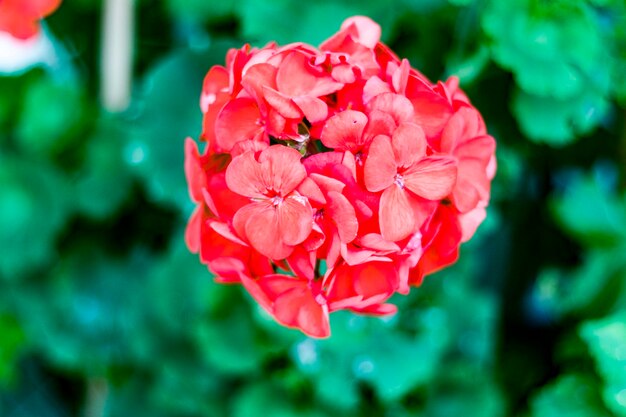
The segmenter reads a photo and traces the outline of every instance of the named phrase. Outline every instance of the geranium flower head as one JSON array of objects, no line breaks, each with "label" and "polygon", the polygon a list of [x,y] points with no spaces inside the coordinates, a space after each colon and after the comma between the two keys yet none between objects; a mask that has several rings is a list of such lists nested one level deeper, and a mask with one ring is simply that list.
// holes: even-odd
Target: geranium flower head
[{"label": "geranium flower head", "polygon": [[458,86],[456,78],[434,84],[380,42],[380,27],[368,17],[358,16],[346,20],[338,32],[317,48],[300,43],[230,50],[225,65],[211,68],[206,76],[199,101],[204,114],[202,140],[207,141],[201,153],[191,139],[186,144],[186,170],[190,195],[197,207],[189,221],[186,236],[188,246],[212,270],[220,282],[241,283],[251,295],[276,321],[315,338],[330,335],[329,313],[345,308],[359,314],[390,315],[398,309],[387,301],[395,293],[408,294],[410,287],[420,285],[425,276],[452,263],[459,257],[459,245],[470,238],[484,218],[495,168],[495,144],[478,112]]}]

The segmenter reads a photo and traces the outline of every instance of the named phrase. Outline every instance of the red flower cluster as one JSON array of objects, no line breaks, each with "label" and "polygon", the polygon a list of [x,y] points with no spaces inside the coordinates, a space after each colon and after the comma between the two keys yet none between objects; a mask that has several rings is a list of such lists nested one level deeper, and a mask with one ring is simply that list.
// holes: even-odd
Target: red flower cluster
[{"label": "red flower cluster", "polygon": [[411,285],[419,285],[424,276],[456,261],[460,243],[469,239],[484,218],[495,168],[495,140],[487,134],[482,117],[459,88],[457,78],[434,84],[379,42],[380,27],[366,16],[347,19],[339,31],[318,48],[300,43],[280,47],[272,43],[260,49],[246,47],[228,52],[226,67],[214,66],[205,77],[201,100],[204,117],[202,137],[207,143],[202,155],[193,140],[187,139],[185,168],[191,197],[197,205],[186,230],[187,244],[216,275],[220,282],[241,283],[265,310],[283,325],[298,328],[314,338],[330,335],[328,313],[345,308],[358,313],[384,315],[396,312],[396,306],[384,302],[395,292],[407,294]]},{"label": "red flower cluster", "polygon": [[26,40],[38,34],[39,30],[39,21],[56,10],[59,6],[62,0],[0,0],[0,32],[7,32],[18,39]]}]

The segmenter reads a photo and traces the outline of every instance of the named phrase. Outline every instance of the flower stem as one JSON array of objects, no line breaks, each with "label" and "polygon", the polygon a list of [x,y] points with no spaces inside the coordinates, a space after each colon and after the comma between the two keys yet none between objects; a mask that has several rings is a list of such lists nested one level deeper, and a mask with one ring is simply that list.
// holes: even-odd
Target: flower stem
[{"label": "flower stem", "polygon": [[105,408],[109,390],[109,386],[108,381],[104,378],[96,377],[88,378],[87,384],[87,388],[85,408],[84,417],[105,417]]},{"label": "flower stem", "polygon": [[134,7],[134,0],[105,0],[102,27],[101,70],[101,101],[104,108],[110,112],[119,112],[125,110],[128,106],[130,99],[132,72]]}]

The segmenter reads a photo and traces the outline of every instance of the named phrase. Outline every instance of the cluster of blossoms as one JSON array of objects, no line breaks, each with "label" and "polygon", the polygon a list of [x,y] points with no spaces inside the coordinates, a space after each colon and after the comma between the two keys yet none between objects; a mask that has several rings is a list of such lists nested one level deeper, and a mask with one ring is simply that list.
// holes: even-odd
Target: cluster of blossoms
[{"label": "cluster of blossoms", "polygon": [[7,32],[13,37],[22,40],[26,40],[35,36],[39,33],[39,21],[56,10],[60,6],[61,0],[0,0],[0,32]]},{"label": "cluster of blossoms", "polygon": [[385,315],[396,312],[396,306],[385,302],[394,293],[408,294],[410,286],[420,284],[424,276],[456,261],[460,244],[470,238],[485,216],[495,169],[495,144],[480,115],[460,89],[456,78],[434,84],[380,42],[380,27],[367,17],[353,17],[344,22],[340,31],[316,48],[301,43],[229,50],[225,67],[213,66],[205,78],[201,99],[204,116],[201,139],[207,142],[201,154],[193,140],[187,139],[185,168],[191,197],[197,205],[186,230],[187,244],[223,283],[241,283],[263,308],[279,322],[316,338],[330,335],[328,314],[341,308],[364,314]]}]

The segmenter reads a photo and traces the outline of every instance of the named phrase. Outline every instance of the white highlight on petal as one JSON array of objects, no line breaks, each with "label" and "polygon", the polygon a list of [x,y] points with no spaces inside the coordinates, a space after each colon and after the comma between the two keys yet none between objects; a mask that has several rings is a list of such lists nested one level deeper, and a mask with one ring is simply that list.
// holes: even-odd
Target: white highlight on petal
[{"label": "white highlight on petal", "polygon": [[0,73],[11,74],[20,73],[31,67],[38,65],[46,65],[51,66],[55,64],[57,59],[53,45],[48,36],[42,31],[40,34],[27,40],[23,40],[17,39],[5,32],[0,32]]}]

